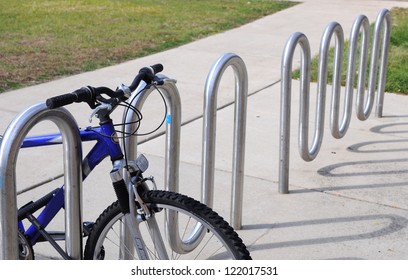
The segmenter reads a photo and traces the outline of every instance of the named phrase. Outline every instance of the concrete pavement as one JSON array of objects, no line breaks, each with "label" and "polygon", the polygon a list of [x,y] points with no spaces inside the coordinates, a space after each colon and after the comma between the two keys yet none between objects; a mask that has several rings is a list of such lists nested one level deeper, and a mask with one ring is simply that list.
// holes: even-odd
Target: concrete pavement
[{"label": "concrete pavement", "polygon": [[[200,194],[203,94],[205,81],[212,64],[224,53],[232,52],[242,57],[248,69],[249,87],[245,173],[243,227],[239,232],[255,259],[408,259],[408,172],[406,167],[408,134],[407,96],[386,93],[383,119],[373,117],[364,122],[358,121],[354,114],[347,136],[340,140],[331,138],[327,122],[322,149],[316,160],[308,163],[301,160],[297,152],[298,84],[294,82],[292,99],[293,107],[290,173],[290,194],[282,195],[277,192],[279,153],[280,67],[283,48],[290,35],[297,31],[303,32],[310,40],[312,53],[316,54],[324,28],[330,21],[338,21],[342,26],[347,40],[353,20],[362,13],[373,22],[381,8],[408,7],[408,1],[394,1],[308,0],[296,6],[238,28],[167,51],[118,65],[6,93],[0,95],[0,131],[4,131],[16,114],[28,106],[54,95],[64,93],[85,85],[104,85],[112,87],[130,81],[139,68],[158,62],[163,63],[166,76],[176,79],[181,96],[183,125],[181,135],[180,191],[198,198]],[[228,219],[230,202],[233,114],[233,105],[218,111],[217,133],[215,210]],[[61,173],[62,163],[51,159],[62,152],[55,146],[42,149],[21,149],[17,170],[18,189]],[[105,162],[84,182],[84,219],[93,221],[113,199],[108,176],[109,162]],[[164,140],[162,136],[140,145],[139,151],[145,153],[152,163],[149,172],[161,182],[163,175]],[[231,73],[226,73],[217,102],[220,107],[234,100]],[[79,104],[68,107],[82,127],[88,124],[89,111]],[[163,116],[163,104],[153,100],[144,106],[145,114]],[[46,190],[53,183],[19,196],[18,201],[23,203]],[[47,123],[41,125],[32,133],[56,130]],[[158,123],[160,119],[152,117],[144,125],[146,130]],[[45,247],[35,251],[47,256],[54,253]],[[316,85],[312,83],[311,92],[316,92]]]}]

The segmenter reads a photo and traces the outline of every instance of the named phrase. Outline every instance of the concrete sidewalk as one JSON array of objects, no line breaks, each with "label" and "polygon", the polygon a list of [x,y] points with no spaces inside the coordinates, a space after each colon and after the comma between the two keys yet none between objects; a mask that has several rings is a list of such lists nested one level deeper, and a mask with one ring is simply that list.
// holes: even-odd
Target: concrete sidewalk
[{"label": "concrete sidewalk", "polygon": [[[7,93],[0,94],[0,131],[4,131],[16,114],[30,105],[86,85],[114,87],[121,83],[128,83],[140,67],[160,62],[165,66],[164,75],[176,79],[182,100],[182,125],[181,138],[180,192],[200,198],[203,93],[205,81],[212,64],[224,53],[232,52],[242,57],[248,69],[250,95],[248,103],[243,220],[243,229],[238,232],[247,245],[254,259],[408,259],[408,171],[406,167],[408,136],[408,97],[386,93],[383,119],[372,117],[364,122],[358,121],[354,114],[347,136],[340,140],[331,138],[327,122],[322,149],[316,160],[308,163],[301,160],[297,151],[298,83],[294,82],[292,100],[293,107],[290,173],[290,195],[278,194],[280,87],[281,58],[285,43],[293,32],[302,31],[310,41],[312,53],[317,53],[323,30],[330,21],[338,21],[342,26],[347,40],[353,20],[362,13],[373,22],[381,9],[399,6],[408,8],[408,1],[394,1],[308,0],[296,6],[238,28],[167,51],[118,65]],[[218,111],[215,210],[227,219],[230,215],[230,198],[233,115],[233,105]],[[21,150],[17,170],[18,186],[29,185],[60,173],[63,161],[50,164],[50,154],[61,152],[57,147]],[[109,185],[109,162],[105,162],[84,182],[84,219],[93,221],[113,200],[113,193]],[[163,178],[164,140],[162,136],[140,145],[139,151],[144,153],[151,162],[149,171],[160,183]],[[163,115],[162,102],[153,100],[144,106],[147,115],[160,117],[147,118],[144,129],[154,127]],[[219,95],[218,107],[232,102],[234,97],[231,73],[226,73]],[[82,127],[88,124],[89,110],[79,104],[68,107]],[[36,190],[18,197],[19,202],[24,203],[50,186],[46,185]],[[37,131],[55,131],[54,127],[41,123]],[[40,248],[35,251],[48,256],[50,250]],[[312,84],[311,93],[316,92],[316,85]]]}]

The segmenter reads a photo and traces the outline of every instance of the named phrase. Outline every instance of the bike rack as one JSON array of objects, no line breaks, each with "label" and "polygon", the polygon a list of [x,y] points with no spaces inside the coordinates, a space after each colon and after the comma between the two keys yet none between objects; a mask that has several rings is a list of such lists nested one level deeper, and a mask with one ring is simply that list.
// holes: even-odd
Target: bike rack
[{"label": "bike rack", "polygon": [[292,66],[294,53],[298,44],[301,48],[300,87],[299,145],[299,151],[303,160],[310,161],[316,158],[322,144],[324,124],[324,112],[328,70],[328,50],[333,33],[337,38],[335,46],[331,114],[331,133],[334,138],[343,138],[349,126],[352,112],[352,103],[354,88],[354,80],[357,48],[359,34],[362,29],[361,51],[358,74],[357,97],[356,109],[358,119],[366,120],[371,113],[374,102],[375,89],[376,85],[380,39],[382,26],[384,25],[384,31],[379,75],[380,77],[377,89],[377,117],[382,117],[387,60],[391,29],[391,17],[388,9],[383,9],[377,16],[374,33],[367,97],[365,99],[365,84],[367,67],[369,24],[367,17],[361,15],[354,21],[350,37],[350,50],[348,60],[346,87],[346,92],[344,104],[345,108],[341,124],[339,124],[339,102],[341,87],[340,78],[344,44],[343,30],[339,24],[335,22],[330,23],[326,28],[321,41],[319,58],[317,106],[316,111],[316,124],[313,142],[310,148],[308,143],[309,129],[310,62],[311,58],[309,41],[303,33],[298,32],[293,34],[288,40],[285,47],[282,60],[281,107],[279,182],[279,193],[289,193],[289,157],[291,101]]},{"label": "bike rack", "polygon": [[[382,45],[381,60],[379,68],[379,75],[380,79],[378,83],[378,90],[376,112],[376,116],[380,118],[383,116],[383,109],[385,88],[386,78],[386,72],[388,63],[388,59],[389,45],[391,36],[392,24],[392,19],[389,10],[383,9],[377,17],[374,30],[373,51],[373,58],[378,56],[379,52],[380,38],[380,34],[383,24],[384,26],[384,35]],[[376,71],[376,67],[372,67],[371,70]],[[376,73],[369,74],[376,77]],[[375,86],[373,83],[372,88],[373,92]]]},{"label": "bike rack", "polygon": [[243,185],[244,179],[244,165],[245,145],[246,123],[247,100],[248,90],[248,79],[246,67],[242,59],[238,56],[232,53],[228,53],[221,56],[212,67],[206,81],[204,99],[203,134],[202,159],[202,177],[201,181],[202,195],[202,201],[210,207],[213,207],[214,186],[216,131],[217,105],[218,88],[222,77],[226,69],[231,66],[233,68],[235,76],[235,98],[234,129],[233,151],[232,182],[231,219],[231,225],[236,229],[240,229],[242,224]]},{"label": "bike rack", "polygon": [[[246,102],[248,83],[246,68],[241,58],[233,54],[224,54],[214,65],[208,77],[205,90],[202,171],[202,201],[211,207],[213,202],[215,145],[216,113],[216,97],[219,84],[224,71],[230,66],[234,69],[236,80],[236,96],[237,102],[235,112],[235,122],[232,187],[233,187],[231,218],[233,226],[237,228],[241,228],[242,212],[242,199],[245,138],[246,110]],[[166,118],[166,144],[165,167],[165,185],[170,191],[179,192],[179,165],[180,143],[181,113],[181,103],[179,93],[174,80],[164,78],[164,84],[159,87],[165,99],[169,112]],[[179,237],[177,215],[170,212],[168,218],[176,222],[168,224],[168,236],[173,248],[179,252],[189,251],[197,245],[202,236],[202,228],[198,224],[195,231],[186,242],[181,241]],[[123,140],[127,155],[131,158],[137,158],[137,137],[128,137]],[[124,116],[126,125],[124,130],[126,134],[135,131],[134,122],[138,120],[136,114],[131,112]],[[155,88],[151,87],[142,94],[138,95],[132,103],[139,111],[148,97]],[[121,237],[123,242],[132,242],[125,230]],[[145,86],[141,84],[140,89]],[[139,92],[138,88],[135,92]]]},{"label": "bike rack", "polygon": [[[179,92],[176,86],[176,81],[168,78],[162,75],[160,75],[164,82],[163,85],[158,85],[157,87],[163,95],[167,107],[166,126],[165,172],[165,185],[167,190],[174,192],[178,192],[179,188],[179,173],[180,151],[181,112],[181,102]],[[172,211],[166,215],[174,222],[168,224],[168,234],[171,244],[180,244],[180,238],[175,238],[180,236],[178,230],[178,221],[177,214]],[[123,145],[126,153],[129,158],[133,159],[137,159],[137,136],[133,137],[125,137],[123,141]],[[136,130],[136,125],[134,122],[138,121],[138,117],[133,111],[129,111],[124,117],[126,125],[124,126],[125,135],[128,135]],[[155,87],[151,87],[140,94],[133,100],[131,105],[141,111],[144,103],[147,98],[155,89]],[[129,245],[133,243],[128,231],[124,230],[121,233],[121,243]],[[143,81],[135,91],[138,94],[146,85]],[[123,257],[128,258],[131,256],[127,255]],[[131,245],[126,248],[132,248]],[[177,247],[181,245],[175,245]]]},{"label": "bike rack", "polygon": [[[165,164],[165,186],[169,191],[178,192],[179,188],[179,179],[180,143],[181,119],[181,102],[179,93],[176,85],[176,81],[160,75],[165,84],[157,86],[163,95],[168,110],[166,118],[166,141]],[[129,158],[136,159],[137,157],[137,136],[133,137],[125,137],[124,142],[124,147]],[[124,130],[126,135],[134,132],[136,128],[134,122],[138,120],[138,116],[131,111],[126,116],[124,116],[126,125]],[[138,96],[133,101],[131,105],[141,111],[142,108],[145,101],[148,97],[155,89],[155,87],[151,87]],[[139,89],[145,87],[145,84],[140,86],[135,92],[139,92]]]},{"label": "bike rack", "polygon": [[0,204],[0,259],[18,259],[19,255],[18,249],[17,208],[15,167],[19,150],[25,137],[32,128],[41,121],[46,120],[51,120],[57,125],[62,135],[63,143],[64,172],[65,172],[64,184],[65,188],[65,207],[66,251],[69,256],[74,259],[82,259],[82,212],[81,208],[82,174],[82,168],[81,164],[82,158],[82,151],[81,142],[77,125],[71,114],[66,109],[62,108],[54,110],[49,110],[43,102],[30,107],[18,115],[9,125],[3,137],[0,148],[0,193],[1,197]]}]

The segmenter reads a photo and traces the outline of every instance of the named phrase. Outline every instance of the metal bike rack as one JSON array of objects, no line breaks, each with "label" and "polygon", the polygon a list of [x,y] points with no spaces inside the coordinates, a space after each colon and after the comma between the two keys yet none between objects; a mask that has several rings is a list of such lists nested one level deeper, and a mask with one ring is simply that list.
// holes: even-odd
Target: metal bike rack
[{"label": "metal bike rack", "polygon": [[[376,115],[378,117],[383,117],[383,109],[385,88],[386,78],[386,72],[388,63],[388,59],[389,45],[391,36],[392,24],[392,20],[390,12],[386,9],[382,9],[377,17],[374,30],[373,49],[373,59],[379,55],[380,36],[381,32],[382,26],[384,26],[383,38],[382,45],[381,60],[379,68],[379,77],[377,98]],[[376,67],[373,67],[369,70],[376,71]],[[376,77],[376,73],[369,74]],[[371,86],[374,88],[374,84]]]},{"label": "metal bike rack", "polygon": [[323,138],[324,120],[325,112],[324,112],[328,70],[328,60],[330,41],[334,34],[336,38],[333,72],[332,101],[330,119],[332,136],[338,139],[345,135],[351,120],[356,57],[360,32],[362,29],[360,57],[358,75],[356,112],[359,120],[367,120],[373,108],[377,74],[380,38],[382,26],[384,26],[381,60],[379,72],[379,81],[377,89],[377,118],[382,116],[386,70],[391,29],[391,17],[387,9],[383,9],[377,17],[375,26],[370,69],[367,98],[365,96],[365,86],[367,65],[369,30],[369,22],[366,16],[360,16],[355,19],[351,32],[346,84],[346,92],[344,104],[345,108],[341,123],[339,123],[339,102],[341,87],[340,78],[344,44],[343,30],[339,24],[335,22],[330,23],[326,28],[321,41],[319,58],[317,106],[316,111],[316,124],[313,142],[310,148],[308,143],[309,135],[310,64],[311,58],[309,41],[303,33],[298,32],[293,34],[287,41],[282,58],[281,107],[279,181],[279,193],[289,193],[289,157],[291,102],[292,66],[294,53],[299,44],[301,48],[300,87],[299,145],[299,151],[303,160],[308,161],[315,159],[320,149]]},{"label": "metal bike rack", "polygon": [[[160,75],[165,84],[157,86],[164,98],[167,107],[166,126],[165,173],[165,185],[167,190],[175,192],[179,191],[179,173],[180,151],[181,112],[181,102],[179,92],[176,86],[176,81]],[[174,222],[168,224],[168,234],[171,244],[177,244],[173,247],[181,248],[178,227],[178,215],[174,212],[169,210],[168,218]],[[133,159],[137,159],[137,147],[138,143],[136,135],[135,137],[125,137],[123,141],[123,145],[126,153],[129,158]],[[137,114],[130,110],[124,117],[125,123],[124,131],[125,135],[129,135],[137,129],[135,122],[139,120]],[[144,103],[148,97],[155,89],[155,87],[151,87],[140,94],[133,100],[131,105],[141,111]],[[121,233],[121,243],[126,245],[128,249],[134,246],[128,246],[133,242],[128,231],[124,229]],[[137,93],[147,85],[143,81],[135,91]],[[131,258],[128,255],[123,258]]]},{"label": "metal bike rack", "polygon": [[[241,228],[244,154],[247,84],[247,74],[245,66],[241,58],[232,54],[226,54],[216,62],[207,79],[204,110],[204,115],[202,185],[202,196],[203,202],[211,206],[213,199],[215,143],[216,111],[216,95],[221,77],[227,67],[232,66],[236,76],[236,95],[237,101],[235,117],[234,157],[233,176],[232,221],[236,228]],[[158,87],[163,94],[168,110],[166,132],[165,179],[165,185],[169,191],[179,192],[179,168],[181,113],[181,103],[179,93],[174,80],[164,78],[164,84]],[[203,236],[202,228],[198,225],[186,243],[180,240],[178,229],[177,214],[170,212],[169,217],[173,222],[168,224],[168,237],[173,249],[180,253],[187,252],[195,248]],[[137,158],[137,137],[125,137],[123,145],[129,158]],[[126,125],[124,130],[126,134],[131,133],[136,129],[134,122],[138,120],[138,116],[131,111],[124,117]],[[145,101],[155,88],[151,87],[134,99],[132,105],[140,111]],[[123,242],[131,242],[127,232],[123,230],[121,238]],[[141,85],[135,92],[139,92],[145,85]]]},{"label": "metal bike rack", "polygon": [[202,177],[201,181],[202,191],[202,201],[210,207],[213,207],[215,162],[216,130],[217,104],[218,88],[222,77],[226,69],[231,66],[233,68],[235,76],[235,98],[234,129],[232,179],[231,223],[235,229],[241,228],[242,222],[243,185],[244,177],[245,136],[246,132],[246,119],[248,86],[248,79],[246,67],[242,59],[238,56],[232,53],[227,53],[222,56],[215,62],[208,75],[205,87],[203,126],[202,167]]},{"label": "metal bike rack", "polygon": [[[161,91],[165,100],[168,112],[166,118],[166,141],[165,164],[165,186],[169,191],[178,192],[179,188],[179,172],[180,150],[181,113],[181,102],[180,97],[175,80],[169,79],[161,75],[164,80],[164,84],[156,87]],[[137,136],[133,137],[124,137],[124,147],[129,158],[133,159],[137,159]],[[138,121],[138,116],[129,110],[128,115],[124,116],[126,125],[124,130],[126,135],[130,134],[136,130],[136,125],[134,122]],[[142,108],[145,101],[148,97],[156,88],[151,87],[138,96],[133,101],[131,105],[141,111]],[[135,92],[139,92],[139,89],[145,86],[145,84],[140,86]]]},{"label": "metal bike rack", "polygon": [[57,125],[62,135],[63,143],[63,151],[65,179],[64,178],[65,198],[65,207],[66,251],[69,256],[74,259],[82,259],[82,212],[81,208],[82,174],[82,154],[81,141],[77,125],[71,114],[66,109],[62,108],[55,110],[49,110],[43,102],[30,107],[18,115],[9,125],[3,137],[0,148],[0,193],[1,197],[0,204],[0,259],[18,259],[19,255],[18,248],[17,209],[15,167],[19,150],[25,137],[32,128],[34,126],[41,121],[46,120],[51,120]]}]

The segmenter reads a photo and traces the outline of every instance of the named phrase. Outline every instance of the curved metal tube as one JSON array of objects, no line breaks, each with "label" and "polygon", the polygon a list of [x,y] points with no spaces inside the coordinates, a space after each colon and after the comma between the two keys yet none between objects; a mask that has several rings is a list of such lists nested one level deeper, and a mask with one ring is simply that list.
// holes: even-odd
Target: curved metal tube
[{"label": "curved metal tube", "polygon": [[[356,20],[355,25],[352,30],[350,42],[350,52],[349,65],[355,63],[355,59],[352,55],[356,56],[357,40],[359,35],[359,31],[362,25],[362,42],[360,54],[360,64],[357,88],[357,93],[356,106],[357,116],[359,120],[366,120],[369,116],[371,112],[374,102],[375,89],[373,87],[373,84],[375,88],[375,78],[373,74],[376,70],[373,73],[373,67],[377,68],[377,63],[372,60],[371,63],[375,63],[370,65],[370,72],[369,85],[368,90],[367,97],[365,97],[365,87],[367,66],[367,62],[369,43],[369,34],[370,30],[369,23],[368,19],[364,16],[359,16]],[[351,92],[354,87],[354,77],[355,71],[353,67],[353,71],[348,71],[347,87]]]},{"label": "curved metal tube", "polygon": [[62,135],[63,143],[64,166],[65,210],[66,245],[66,251],[69,256],[74,259],[82,259],[82,164],[81,166],[82,156],[81,141],[77,124],[72,116],[66,109],[62,108],[55,110],[49,110],[43,102],[30,107],[18,115],[9,125],[3,137],[0,148],[0,192],[1,196],[0,205],[0,259],[18,259],[17,222],[16,188],[15,167],[19,150],[25,137],[32,128],[39,122],[45,120],[51,120],[57,125]]},{"label": "curved metal tube", "polygon": [[382,25],[384,25],[384,30],[382,47],[381,60],[379,70],[379,77],[377,97],[376,116],[381,118],[383,114],[383,109],[385,88],[386,76],[388,61],[389,46],[391,34],[392,26],[392,21],[390,11],[384,8],[378,15],[376,21],[374,32],[374,37],[373,58],[371,59],[375,59],[374,56],[375,51],[378,52],[376,46],[379,45],[380,35]]},{"label": "curved metal tube", "polygon": [[[302,33],[294,33],[289,39],[285,47],[282,60],[281,103],[281,127],[280,132],[281,138],[280,147],[279,184],[279,193],[288,193],[290,141],[290,132],[292,67],[294,52],[299,44],[301,48],[300,95],[299,138],[299,151],[303,160],[308,161],[315,159],[320,150],[323,138],[324,131],[325,109],[327,89],[328,71],[328,59],[331,40],[334,34],[336,38],[334,57],[331,117],[331,124],[333,136],[340,134],[340,131],[347,129],[347,125],[339,129],[338,125],[339,115],[339,104],[341,85],[341,72],[344,44],[344,37],[342,27],[337,22],[332,22],[326,27],[321,40],[319,56],[316,115],[315,119],[316,125],[312,144],[309,148],[309,113],[310,91],[310,59],[311,61],[310,46],[307,37]],[[350,119],[351,111],[345,110],[343,117],[343,123]],[[345,104],[349,107],[352,99],[348,93]]]},{"label": "curved metal tube", "polygon": [[[388,54],[391,30],[391,15],[387,9],[383,9],[378,15],[375,23],[370,66],[369,74],[367,98],[364,97],[365,85],[365,75],[367,68],[367,62],[364,63],[364,68],[359,68],[359,75],[362,74],[362,77],[359,76],[357,101],[357,116],[359,120],[365,120],[369,118],[373,108],[376,90],[377,90],[377,94],[376,117],[382,117],[382,111],[384,99],[385,84],[388,58]],[[364,44],[367,44],[367,48],[363,52],[363,47],[361,51],[367,61],[368,49],[369,26],[368,19],[365,19],[363,33],[363,41],[366,36],[367,40]],[[380,53],[380,45],[381,29],[384,24],[384,30],[381,57],[379,57]],[[358,38],[358,33],[353,35]],[[377,85],[377,78],[379,79]]]},{"label": "curved metal tube", "polygon": [[336,93],[333,95],[331,117],[331,128],[332,136],[337,139],[344,137],[349,127],[351,121],[353,102],[354,87],[356,68],[356,60],[358,45],[358,39],[361,30],[361,37],[360,56],[358,72],[357,93],[357,114],[361,114],[364,101],[365,81],[367,65],[367,61],[369,37],[369,32],[370,30],[368,18],[365,16],[361,15],[354,21],[350,35],[349,52],[346,79],[345,96],[343,117],[340,124],[339,119],[339,110],[340,112],[339,97],[338,93],[341,91],[341,84],[335,85],[337,86]]},{"label": "curved metal tube", "polygon": [[[336,22],[331,22],[326,28],[321,41],[319,62],[318,83],[318,91],[322,100],[322,105],[319,106],[319,102],[317,108],[318,117],[320,121],[316,121],[317,124],[316,131],[322,131],[319,140],[322,143],[322,139],[324,127],[324,119],[325,115],[324,110],[319,110],[320,106],[325,106],[325,98],[327,86],[328,66],[328,59],[331,39],[334,33],[336,40],[334,54],[332,89],[332,98],[330,119],[332,136],[335,136],[339,131],[338,125],[339,113],[339,105],[341,86],[341,78],[344,43],[344,33],[341,25]],[[346,112],[344,112],[343,119],[347,116]],[[346,95],[346,105],[348,99]],[[320,150],[321,143],[319,147]]]},{"label": "curved metal tube", "polygon": [[210,207],[213,207],[215,162],[216,130],[217,104],[218,88],[222,77],[226,69],[231,66],[234,71],[235,79],[235,98],[234,127],[232,179],[231,223],[236,230],[242,227],[242,210],[243,192],[244,170],[245,147],[246,119],[248,88],[248,77],[246,67],[244,62],[238,55],[231,53],[226,53],[217,60],[212,67],[206,81],[204,97],[203,134],[202,159],[202,177],[201,181],[202,195],[202,201]]},{"label": "curved metal tube", "polygon": [[[165,186],[167,190],[174,192],[179,192],[179,172],[180,150],[181,113],[181,102],[179,93],[175,81],[162,76],[164,80],[164,84],[157,87],[162,93],[165,100],[168,111],[166,118],[166,137],[165,172]],[[190,251],[196,248],[203,236],[202,231],[198,229],[190,235],[186,241],[180,239],[178,216],[176,212],[169,210],[166,214],[166,222],[167,236],[172,249],[178,253],[182,254]],[[137,159],[137,136],[134,137],[125,137],[123,144],[124,148],[127,154],[128,158]],[[132,105],[141,111],[144,103],[148,97],[156,88],[150,87],[142,92],[132,101]],[[132,133],[136,128],[134,122],[138,120],[138,116],[131,111],[126,115],[123,116],[126,124],[124,129],[125,133]],[[120,237],[124,240],[131,241],[126,232]],[[135,92],[136,93],[143,89],[146,84],[141,84]]]},{"label": "curved metal tube", "polygon": [[[168,112],[166,118],[166,141],[165,164],[165,186],[169,191],[178,192],[179,188],[179,179],[180,143],[181,119],[181,102],[178,90],[175,84],[177,81],[162,76],[164,80],[164,84],[158,87],[162,93],[165,100]],[[137,136],[132,137],[125,137],[123,141],[123,146],[129,159],[137,159]],[[134,132],[136,128],[133,122],[137,121],[138,116],[131,111],[130,110],[124,118],[126,124],[124,130],[126,135]],[[156,88],[151,87],[140,94],[133,100],[132,105],[141,111],[144,103],[147,98]],[[140,86],[135,92],[139,92],[140,89],[145,86],[145,84]]]},{"label": "curved metal tube", "polygon": [[[297,32],[290,36],[285,46],[285,47],[282,59],[281,82],[281,106],[280,129],[280,152],[279,156],[280,160],[279,165],[279,193],[288,193],[289,175],[290,133],[291,100],[292,68],[294,52],[297,46],[300,45],[301,49],[300,87],[300,105],[299,128],[299,135],[300,139],[308,139],[308,126],[309,116],[308,112],[309,106],[310,84],[310,65],[311,61],[310,46],[308,39],[303,33]],[[301,154],[303,148],[300,146]]]},{"label": "curved metal tube", "polygon": [[[299,141],[301,157],[306,161],[311,161],[315,159],[320,150],[323,138],[324,131],[325,113],[327,87],[328,73],[328,61],[331,37],[332,39],[333,33],[336,37],[333,71],[333,92],[332,105],[338,105],[339,95],[341,84],[341,65],[343,56],[344,38],[342,27],[337,22],[331,22],[326,28],[321,40],[319,56],[318,79],[317,85],[318,89],[317,96],[316,117],[315,118],[316,124],[313,141],[311,147],[309,148],[308,138],[309,122],[308,124],[309,114],[309,100],[303,99],[301,97],[301,111],[300,128],[301,126]],[[309,98],[308,93],[304,93],[305,98]],[[338,113],[333,116],[338,118]]]},{"label": "curved metal tube", "polygon": [[300,93],[299,140],[299,151],[303,160],[310,161],[316,157],[320,149],[323,139],[325,108],[325,101],[327,82],[328,52],[332,35],[335,34],[336,39],[333,75],[332,102],[331,106],[330,123],[332,137],[341,138],[346,134],[350,123],[352,112],[352,104],[357,56],[358,40],[361,32],[361,46],[358,73],[356,106],[357,115],[360,120],[366,120],[370,115],[374,102],[378,63],[380,34],[382,25],[385,22],[380,69],[380,80],[378,84],[377,116],[381,117],[382,111],[385,81],[391,25],[391,19],[388,9],[383,9],[378,15],[375,27],[367,98],[365,95],[365,87],[370,26],[367,16],[361,15],[354,21],[350,36],[350,48],[349,52],[343,118],[339,121],[341,82],[341,64],[344,46],[344,41],[342,28],[338,23],[332,22],[326,28],[321,41],[319,60],[318,85],[318,91],[316,113],[316,124],[313,142],[310,148],[308,141],[309,116],[310,52],[309,44],[305,35],[299,32],[292,34],[285,47],[282,60],[281,103],[280,153],[279,176],[279,193],[288,193],[289,177],[289,160],[291,89],[293,55],[297,45],[301,45],[302,55],[301,60]]}]

